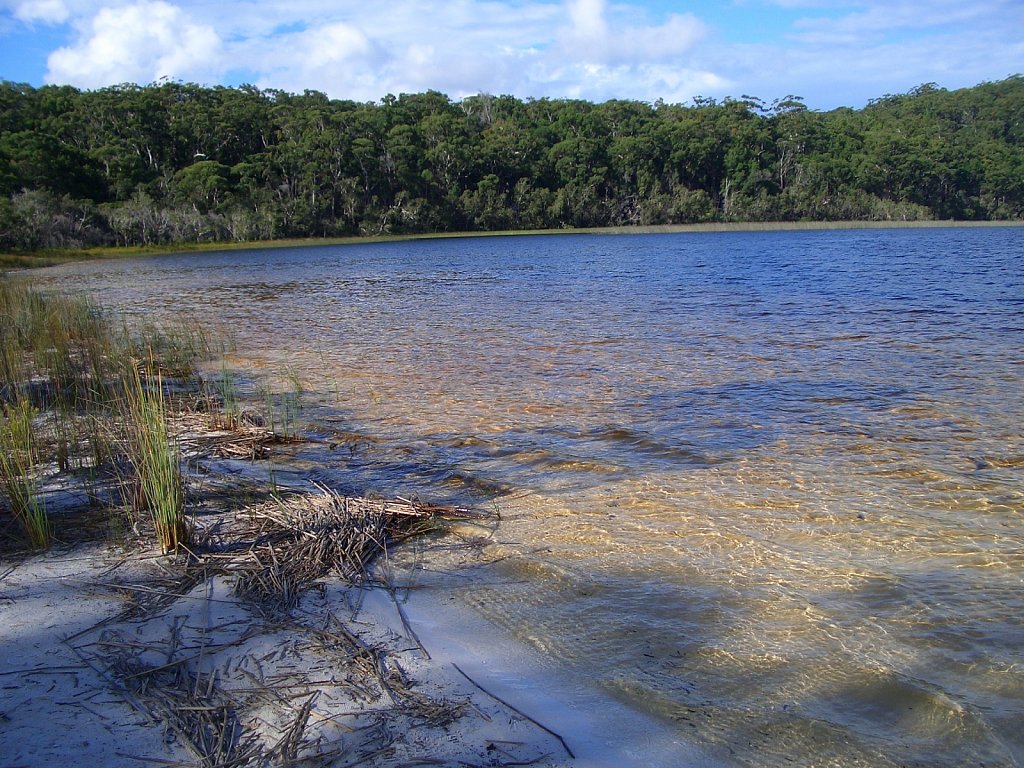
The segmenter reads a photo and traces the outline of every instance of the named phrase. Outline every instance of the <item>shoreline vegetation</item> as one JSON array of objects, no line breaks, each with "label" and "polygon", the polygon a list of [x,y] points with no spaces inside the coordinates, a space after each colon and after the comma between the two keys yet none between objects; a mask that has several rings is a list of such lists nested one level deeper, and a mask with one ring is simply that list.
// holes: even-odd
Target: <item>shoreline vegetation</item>
[{"label": "shoreline vegetation", "polygon": [[162,245],[51,249],[31,252],[0,252],[0,270],[14,270],[42,268],[78,261],[133,258],[173,254],[203,253],[234,250],[323,247],[447,239],[504,237],[537,237],[559,235],[613,235],[799,231],[860,230],[950,228],[991,228],[1024,227],[1024,220],[964,221],[956,220],[873,221],[847,221],[761,222],[721,222],[692,224],[524,230],[478,231],[319,238],[291,238],[287,239],[229,242],[183,243]]},{"label": "shoreline vegetation", "polygon": [[[130,327],[120,324],[85,297],[43,294],[29,286],[3,277],[0,281],[0,499],[0,553],[47,549],[52,544],[76,539],[60,516],[71,512],[70,527],[76,522],[66,493],[56,492],[57,504],[46,502],[56,486],[81,485],[88,509],[110,517],[112,527],[151,532],[164,555],[186,556],[199,535],[188,513],[188,467],[207,454],[253,460],[267,458],[273,445],[306,440],[294,419],[295,393],[280,397],[261,387],[262,400],[242,400],[233,372],[225,366],[226,345],[216,346],[202,327]],[[473,517],[467,510],[416,503],[421,517],[440,516]],[[222,367],[205,378],[198,366],[219,360]]]},{"label": "shoreline vegetation", "polygon": [[[274,445],[306,440],[294,419],[294,393],[279,397],[258,386],[263,399],[242,400],[233,372],[224,364],[225,344],[216,349],[202,327],[161,328],[120,325],[85,297],[44,294],[8,278],[0,278],[0,501],[0,554],[23,554],[76,540],[74,498],[84,499],[89,511],[108,516],[111,530],[132,529],[137,536],[149,532],[164,555],[188,557],[202,535],[188,511],[189,471],[203,457],[266,459]],[[443,518],[472,519],[480,516],[461,508],[406,502],[382,507],[392,517],[435,522]],[[348,570],[353,578],[364,576],[371,557],[360,555],[358,568]],[[198,368],[220,357],[221,368],[206,379]],[[276,485],[268,485],[266,495],[281,501]],[[373,538],[383,547],[387,538],[382,527]],[[345,505],[375,506],[369,501],[345,500]],[[67,485],[80,486],[82,495],[65,493]]]},{"label": "shoreline vegetation", "polygon": [[277,444],[305,439],[269,395],[261,403],[245,399],[226,367],[204,379],[196,365],[219,353],[202,329],[127,328],[81,297],[44,295],[9,278],[0,278],[0,586],[0,660],[6,687],[0,750],[14,761],[70,758],[67,732],[84,738],[84,752],[106,765],[195,760],[219,768],[345,759],[364,761],[379,755],[426,764],[552,765],[551,753],[573,754],[561,736],[473,682],[430,666],[430,655],[410,626],[388,566],[376,568],[375,559],[409,538],[443,537],[478,553],[498,515],[412,500],[348,497],[327,488],[280,488],[265,461]]},{"label": "shoreline vegetation", "polygon": [[0,80],[0,252],[20,253],[113,246],[134,247],[330,238],[481,232],[568,230],[748,222],[806,222],[1023,221],[1024,74],[953,91],[926,83],[905,94],[885,95],[856,110],[811,111],[794,95],[767,102],[752,96],[719,100],[696,97],[690,105],[617,100],[597,103],[571,99],[530,99],[482,94],[454,100],[439,92],[391,95],[367,104],[329,98],[324,93],[216,87],[169,81],[82,91],[69,86],[32,86]]}]

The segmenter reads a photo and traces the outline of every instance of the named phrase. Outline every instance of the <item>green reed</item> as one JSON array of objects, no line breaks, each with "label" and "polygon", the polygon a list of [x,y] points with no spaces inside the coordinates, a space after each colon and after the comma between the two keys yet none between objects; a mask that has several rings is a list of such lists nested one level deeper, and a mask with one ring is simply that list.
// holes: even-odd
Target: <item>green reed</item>
[{"label": "green reed", "polygon": [[14,401],[21,390],[25,380],[24,367],[24,354],[19,345],[13,329],[5,323],[0,326],[0,401]]},{"label": "green reed", "polygon": [[[48,515],[38,487],[45,466],[64,473],[86,469],[91,477],[112,472],[124,487],[131,514],[150,514],[163,552],[173,552],[188,542],[189,531],[185,514],[185,489],[179,451],[168,422],[170,402],[165,380],[177,385],[194,381],[196,360],[224,356],[225,345],[214,355],[209,335],[197,321],[168,328],[113,320],[85,297],[44,294],[25,284],[0,277],[0,411],[3,415],[0,489],[10,498],[15,517],[33,546],[44,546],[51,536],[54,518],[54,509]],[[290,378],[297,393],[276,399],[268,394],[268,410],[286,436],[293,435],[301,382],[294,376]],[[218,392],[230,426],[238,427],[241,411],[235,378],[223,362]]]},{"label": "green reed", "polygon": [[77,408],[97,400],[105,400],[110,395],[105,390],[117,361],[119,348],[125,347],[121,340],[113,333],[96,306],[83,297],[47,297],[25,285],[2,280],[0,284],[0,396],[12,402],[19,393],[29,396],[32,401],[43,406],[56,401],[68,408]]},{"label": "green reed", "polygon": [[125,329],[125,335],[131,339],[131,355],[139,359],[148,356],[154,360],[163,374],[185,381],[190,380],[195,376],[195,362],[200,359],[210,357],[212,345],[205,329],[197,322],[184,322],[172,327],[158,326],[154,324],[139,325],[130,330]]},{"label": "green reed", "polygon": [[144,374],[136,367],[133,374],[124,381],[123,415],[125,423],[125,449],[134,472],[133,512],[150,511],[162,553],[177,552],[181,546],[188,544],[188,529],[185,518],[185,495],[179,448],[171,436],[168,424],[167,402],[161,375],[150,361]]},{"label": "green reed", "polygon": [[275,393],[268,385],[259,384],[256,388],[257,395],[262,402],[266,416],[267,426],[274,435],[283,440],[295,440],[299,438],[300,430],[298,423],[298,417],[302,410],[302,396],[305,391],[304,385],[296,372],[289,370],[283,377],[293,388],[289,391]]},{"label": "green reed", "polygon": [[[192,374],[192,360],[209,350],[206,336],[198,326],[169,330],[113,324],[92,302],[80,297],[42,294],[27,285],[0,279],[0,398],[5,413],[2,432],[0,474],[15,517],[33,546],[45,546],[51,535],[50,523],[36,485],[39,467],[49,464],[61,472],[89,467],[91,474],[113,466],[115,454],[124,453],[133,472],[121,480],[132,490],[132,509],[151,512],[162,550],[169,553],[188,541],[184,515],[184,488],[177,445],[170,438],[162,371],[184,378]],[[32,430],[32,421],[41,409],[46,414]],[[142,373],[138,359],[150,360]]]},{"label": "green reed", "polygon": [[0,479],[10,502],[13,515],[20,527],[29,545],[35,548],[46,548],[51,540],[52,531],[45,503],[39,491],[37,476],[39,467],[38,446],[33,422],[37,411],[26,399],[20,398],[13,403],[5,404],[0,422]]},{"label": "green reed", "polygon": [[214,385],[220,401],[220,409],[226,428],[231,429],[236,429],[240,423],[241,411],[235,375],[227,366],[227,361],[222,359],[220,375]]},{"label": "green reed", "polygon": [[25,290],[17,288],[4,279],[0,284],[0,398],[9,402],[14,402],[26,383],[27,373],[26,365],[28,330],[25,326],[32,313],[29,303],[33,296]]}]

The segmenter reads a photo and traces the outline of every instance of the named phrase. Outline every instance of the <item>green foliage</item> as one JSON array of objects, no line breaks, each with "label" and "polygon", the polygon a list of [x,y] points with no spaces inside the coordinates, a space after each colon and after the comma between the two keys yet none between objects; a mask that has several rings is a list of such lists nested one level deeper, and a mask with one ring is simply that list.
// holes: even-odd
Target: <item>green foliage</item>
[{"label": "green foliage", "polygon": [[705,221],[913,218],[1020,219],[1024,213],[1024,79],[1020,76],[952,92],[927,84],[906,94],[885,96],[861,110],[810,111],[792,94],[768,104],[752,96],[723,100],[697,99],[690,105],[622,101],[528,100],[482,94],[454,102],[438,91],[385,97],[379,104],[332,100],[321,93],[202,86],[173,82],[82,91],[73,88],[0,83],[0,248],[28,250],[110,244],[137,245],[383,233],[597,226]]},{"label": "green foliage", "polygon": [[[56,404],[70,410],[89,407],[104,400],[117,358],[114,351],[120,342],[111,332],[95,306],[85,298],[70,297],[48,298],[26,286],[0,280],[0,398],[12,401],[23,395],[31,396],[42,405]],[[27,384],[33,380],[37,383],[31,388]]]},{"label": "green foliage", "polygon": [[36,474],[39,468],[38,451],[33,423],[37,411],[27,399],[19,398],[14,403],[4,404],[0,418],[0,483],[6,492],[14,518],[18,523],[29,546],[42,549],[48,546],[51,536],[51,529],[45,503],[39,493]]},{"label": "green foliage", "polygon": [[284,376],[292,386],[291,391],[275,392],[267,385],[262,384],[257,387],[257,394],[262,402],[266,425],[276,438],[287,441],[298,439],[300,431],[297,419],[302,410],[301,399],[303,392],[302,382],[292,373]]}]

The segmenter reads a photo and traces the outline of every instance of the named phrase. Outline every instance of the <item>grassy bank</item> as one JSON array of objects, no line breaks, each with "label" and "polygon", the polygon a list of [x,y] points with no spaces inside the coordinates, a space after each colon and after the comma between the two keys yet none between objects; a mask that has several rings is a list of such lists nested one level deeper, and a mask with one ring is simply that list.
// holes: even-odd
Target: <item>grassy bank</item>
[{"label": "grassy bank", "polygon": [[[211,341],[200,327],[129,327],[81,297],[43,294],[20,282],[0,276],[0,557],[6,552],[47,549],[52,543],[78,540],[76,526],[93,525],[105,515],[108,529],[136,531],[153,538],[164,555],[184,550],[195,556],[195,529],[189,507],[196,471],[210,457],[249,460],[268,457],[270,446],[303,439],[295,418],[297,395],[277,397],[265,392],[261,401],[241,404],[232,372],[223,364],[224,346]],[[222,358],[220,372],[198,374],[197,363]],[[272,474],[259,495],[276,498],[280,495]]]},{"label": "grassy bank", "polygon": [[41,491],[42,482],[62,473],[82,475],[96,483],[104,476],[122,488],[128,515],[149,514],[163,550],[170,552],[187,542],[180,461],[167,427],[169,390],[164,381],[165,373],[185,382],[192,377],[194,360],[209,353],[206,340],[198,330],[129,329],[105,316],[85,298],[45,296],[22,284],[0,279],[0,472],[0,483],[6,503],[0,504],[0,532],[7,542],[18,541],[32,548],[44,548],[61,533]]},{"label": "grassy bank", "polygon": [[29,253],[0,253],[0,270],[18,270],[52,266],[75,261],[137,257],[162,254],[274,248],[327,246],[442,239],[504,237],[512,236],[521,237],[568,234],[617,235],[642,234],[855,230],[1018,227],[1024,226],[1024,221],[945,221],[872,221],[738,222],[579,229],[573,228],[534,230],[518,230],[458,232],[329,238],[301,238],[238,242],[183,243],[170,245],[138,247],[112,247],[81,249],[53,250]]}]

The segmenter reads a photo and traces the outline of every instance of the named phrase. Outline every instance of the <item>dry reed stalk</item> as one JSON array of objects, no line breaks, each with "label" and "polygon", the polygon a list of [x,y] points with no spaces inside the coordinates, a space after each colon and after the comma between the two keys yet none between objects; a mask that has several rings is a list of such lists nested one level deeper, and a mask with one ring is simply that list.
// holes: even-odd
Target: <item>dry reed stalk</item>
[{"label": "dry reed stalk", "polygon": [[122,618],[135,618],[155,615],[187,596],[199,584],[210,578],[214,569],[207,562],[194,562],[188,561],[181,572],[168,575],[145,584],[129,584],[125,583],[114,585],[115,589],[129,596],[129,607],[121,614]]},{"label": "dry reed stalk", "polygon": [[304,744],[303,738],[309,719],[312,707],[319,694],[313,692],[299,708],[292,723],[286,730],[277,745],[268,752],[267,756],[273,764],[284,765],[297,761],[300,750]]},{"label": "dry reed stalk", "polygon": [[[251,764],[262,755],[262,746],[250,736],[246,737],[238,721],[233,704],[219,688],[216,673],[193,673],[188,667],[186,658],[154,667],[143,663],[138,656],[114,653],[108,670],[130,695],[127,699],[149,717],[164,723],[197,758],[200,765],[212,768],[238,768]],[[111,642],[100,642],[104,646],[110,648]]]}]

